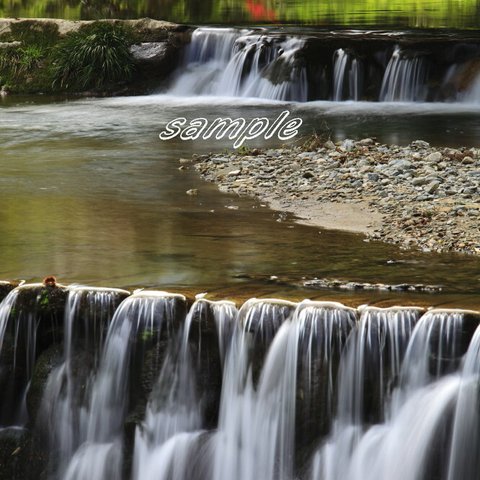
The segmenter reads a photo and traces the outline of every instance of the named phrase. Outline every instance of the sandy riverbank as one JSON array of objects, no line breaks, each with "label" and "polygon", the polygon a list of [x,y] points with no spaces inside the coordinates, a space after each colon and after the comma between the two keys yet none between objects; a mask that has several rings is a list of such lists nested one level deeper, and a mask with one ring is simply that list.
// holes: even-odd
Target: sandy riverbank
[{"label": "sandy riverbank", "polygon": [[194,165],[204,179],[217,183],[221,191],[256,197],[274,209],[292,213],[298,217],[300,222],[324,228],[352,231],[365,234],[368,239],[398,244],[403,248],[419,248],[425,251],[445,252],[453,251],[480,255],[480,149],[431,148],[428,143],[418,140],[405,147],[381,145],[369,138],[358,141],[348,140],[335,144],[329,141],[311,150],[300,147],[248,151],[244,153],[214,154],[197,158]]}]

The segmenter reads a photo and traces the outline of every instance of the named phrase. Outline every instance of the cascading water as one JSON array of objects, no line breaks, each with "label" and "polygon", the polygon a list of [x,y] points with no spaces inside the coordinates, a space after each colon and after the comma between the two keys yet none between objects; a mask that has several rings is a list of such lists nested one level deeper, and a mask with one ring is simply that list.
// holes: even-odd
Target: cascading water
[{"label": "cascading water", "polygon": [[103,341],[110,322],[118,305],[130,293],[123,290],[86,287],[77,286],[69,289],[64,318],[64,361],[52,371],[47,381],[40,411],[38,426],[48,434],[49,450],[54,453],[50,467],[52,478],[64,479],[65,470],[75,451],[85,439],[82,433],[82,416],[85,410],[86,396],[83,385],[90,383],[103,347]]},{"label": "cascading water", "polygon": [[[456,310],[424,310],[412,307],[350,309],[338,303],[304,301],[298,304],[274,299],[250,299],[237,311],[232,302],[213,302],[200,297],[187,312],[184,296],[152,291],[129,292],[85,287],[57,288],[30,286],[15,289],[0,303],[2,372],[24,363],[23,339],[28,338],[32,323],[15,324],[16,311],[33,312],[36,346],[26,404],[29,421],[21,430],[11,418],[0,431],[0,441],[31,438],[20,450],[32,448],[32,459],[47,453],[46,462],[15,477],[21,479],[47,478],[53,480],[278,480],[477,480],[479,464],[477,452],[480,441],[478,404],[479,392],[480,313]],[[49,337],[55,313],[63,312],[63,324],[53,324],[55,335]],[[52,309],[56,295],[64,299]],[[40,391],[44,400],[38,405],[35,400]]]},{"label": "cascading water", "polygon": [[306,101],[308,97],[306,70],[298,54],[304,46],[304,40],[296,37],[284,38],[266,36],[243,30],[199,28],[192,35],[191,43],[187,48],[184,64],[175,77],[169,93],[176,95],[210,95],[265,98],[275,100],[283,100]]},{"label": "cascading water", "polygon": [[[213,479],[252,480],[259,477],[268,480],[288,478],[293,466],[292,447],[289,443],[293,440],[294,390],[296,371],[292,361],[296,361],[295,346],[289,339],[289,333],[292,329],[290,320],[295,304],[273,300],[258,300],[254,299],[245,303],[239,313],[240,324],[234,333],[225,368],[218,431],[212,440],[214,455]],[[257,388],[254,387],[254,374],[258,379]],[[263,364],[262,373],[257,372]],[[266,359],[262,361],[267,350]]]},{"label": "cascading water", "polygon": [[478,452],[480,445],[480,433],[477,427],[480,423],[480,413],[478,408],[480,401],[479,381],[480,375],[480,328],[477,328],[466,356],[459,387],[458,398],[453,419],[453,427],[451,444],[449,454],[448,475],[445,480],[468,479],[476,478],[480,469],[480,458],[472,452]]},{"label": "cascading water", "polygon": [[399,374],[401,362],[414,325],[419,315],[418,309],[379,309],[365,308],[362,312],[359,326],[349,338],[346,352],[341,361],[339,377],[337,413],[332,432],[316,455],[314,461],[312,479],[333,480],[347,479],[353,452],[360,441],[364,425],[372,421],[374,416],[381,418],[388,387]]},{"label": "cascading water", "polygon": [[160,364],[159,356],[164,355],[160,350],[160,344],[168,345],[171,338],[175,338],[178,330],[178,304],[183,305],[186,299],[182,296],[158,292],[141,291],[125,299],[116,311],[111,323],[97,374],[92,387],[87,407],[82,414],[81,425],[83,432],[81,433],[82,441],[71,459],[64,475],[64,480],[104,480],[121,478],[123,466],[122,452],[124,439],[123,426],[128,405],[132,400],[129,390],[133,380],[142,380],[143,371],[132,372],[138,360],[142,358],[141,366],[148,359],[149,368],[154,370]]},{"label": "cascading water", "polygon": [[480,53],[480,41],[471,39],[463,43],[452,38],[439,43],[434,41],[420,42],[418,37],[402,38],[396,46],[392,37],[383,37],[372,32],[366,33],[364,40],[355,33],[306,33],[295,36],[271,29],[237,29],[202,27],[192,33],[190,43],[186,46],[183,59],[171,79],[165,93],[177,96],[195,96],[199,95],[260,98],[273,100],[302,102],[321,100],[346,101],[415,102],[459,102],[478,103],[480,96],[480,64],[478,60]]},{"label": "cascading water", "polygon": [[[195,379],[201,375],[205,375],[215,361],[222,361],[228,346],[225,332],[231,332],[236,314],[235,305],[229,302],[211,302],[201,299],[192,306],[187,317],[177,346],[169,351],[148,403],[144,422],[136,429],[133,480],[167,480],[171,478],[187,480],[193,477],[188,465],[192,458],[202,461],[194,455],[199,449],[200,430],[205,427],[205,402],[202,398],[202,392]],[[209,356],[208,365],[201,359],[205,354]],[[193,336],[196,340],[193,350],[190,345]],[[198,365],[201,371],[196,371],[194,365]]]},{"label": "cascading water", "polygon": [[[413,311],[396,323],[394,336],[377,329],[383,322],[375,327],[374,340],[361,325],[356,340],[359,364],[356,371],[347,354],[340,386],[338,419],[332,435],[318,451],[313,462],[312,480],[349,480],[414,479],[446,478],[447,466],[443,459],[448,448],[448,440],[452,415],[460,385],[459,375],[445,375],[455,372],[472,334],[472,330],[478,323],[478,317],[472,319],[464,312],[433,311],[425,314],[411,331],[419,311]],[[390,372],[386,377],[398,384],[389,395],[380,394],[385,418],[369,419],[357,397],[370,395],[364,382],[368,377],[362,357],[368,352],[381,367],[386,358],[390,357]],[[377,375],[384,377],[383,368],[376,368]]]},{"label": "cascading water", "polygon": [[425,101],[427,92],[426,82],[428,72],[425,57],[416,55],[412,57],[405,56],[405,53],[398,47],[396,47],[388,64],[384,74],[380,94],[380,101],[392,102],[395,101],[409,102],[414,101]]},{"label": "cascading water", "polygon": [[[27,408],[27,397],[36,360],[44,345],[55,339],[59,332],[60,319],[51,311],[51,305],[54,300],[49,297],[50,289],[41,284],[21,285],[10,292],[0,305],[0,387],[3,393],[0,399],[0,425],[25,425],[29,419]],[[55,289],[61,297],[63,292],[59,289]]]},{"label": "cascading water", "polygon": [[359,60],[345,50],[341,48],[335,51],[333,62],[333,101],[352,100],[356,101],[360,100],[361,91],[361,70]]}]

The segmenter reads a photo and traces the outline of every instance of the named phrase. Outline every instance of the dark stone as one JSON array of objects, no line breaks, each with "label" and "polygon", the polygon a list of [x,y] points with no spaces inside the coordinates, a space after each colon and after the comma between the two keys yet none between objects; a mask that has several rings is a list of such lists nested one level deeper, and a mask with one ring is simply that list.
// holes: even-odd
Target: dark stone
[{"label": "dark stone", "polygon": [[[132,351],[130,361],[130,375],[128,385],[128,412],[129,422],[133,424],[141,422],[144,416],[147,402],[153,389],[170,348],[179,345],[174,342],[179,340],[179,336],[182,330],[187,312],[187,302],[179,295],[173,298],[170,312],[167,313],[164,323],[160,329],[152,329],[147,325],[141,326],[132,342]],[[159,312],[159,316],[165,314]]]},{"label": "dark stone", "polygon": [[131,81],[128,88],[135,93],[137,91],[142,93],[155,90],[162,86],[171,74],[178,66],[183,54],[183,47],[189,40],[189,35],[172,35],[160,42],[144,42],[135,44],[131,46],[131,51],[133,55],[135,64],[135,70]]},{"label": "dark stone", "polygon": [[7,296],[10,291],[14,289],[16,285],[13,284],[8,282],[0,282],[0,302]]},{"label": "dark stone", "polygon": [[241,314],[242,327],[247,335],[249,346],[248,358],[252,369],[252,376],[255,386],[259,379],[269,347],[282,323],[289,318],[295,309],[295,305],[279,300],[268,301],[257,300],[252,305],[247,307],[242,307]]},{"label": "dark stone", "polygon": [[26,429],[14,427],[0,429],[0,480],[22,480],[27,478],[27,470],[28,465],[27,461],[29,454],[29,433]]},{"label": "dark stone", "polygon": [[219,339],[213,311],[210,303],[206,301],[200,301],[195,304],[188,339],[188,343],[196,380],[196,387],[204,418],[205,427],[211,429],[217,426],[222,386],[222,365],[221,356],[219,348]]},{"label": "dark stone", "polygon": [[430,339],[430,363],[429,368],[432,375],[444,375],[453,372],[460,366],[463,356],[467,351],[471,340],[480,322],[480,314],[466,311],[462,315],[462,320],[455,325],[456,329],[452,334],[451,339],[446,335],[444,329],[440,321],[432,328]]},{"label": "dark stone", "polygon": [[[307,319],[304,324],[298,347],[297,385],[296,400],[295,432],[296,460],[297,466],[306,465],[308,460],[321,441],[330,432],[337,400],[337,378],[341,355],[350,333],[357,322],[356,313],[351,309],[336,307],[317,307],[310,307]],[[328,326],[331,322],[335,322],[332,327],[335,332],[331,339],[329,356],[325,356],[325,346],[327,342]]]},{"label": "dark stone", "polygon": [[27,404],[27,408],[32,426],[36,423],[37,415],[41,405],[44,392],[49,376],[53,369],[61,364],[63,359],[61,344],[54,344],[40,355],[36,362],[26,400]]},{"label": "dark stone", "polygon": [[32,376],[35,364],[40,355],[51,346],[63,340],[63,320],[67,291],[64,287],[54,286],[32,285],[19,288],[17,300],[12,307],[7,323],[3,347],[0,356],[0,389],[4,394],[0,397],[0,424],[7,425],[12,425],[25,420],[21,418],[23,401],[27,386]]}]

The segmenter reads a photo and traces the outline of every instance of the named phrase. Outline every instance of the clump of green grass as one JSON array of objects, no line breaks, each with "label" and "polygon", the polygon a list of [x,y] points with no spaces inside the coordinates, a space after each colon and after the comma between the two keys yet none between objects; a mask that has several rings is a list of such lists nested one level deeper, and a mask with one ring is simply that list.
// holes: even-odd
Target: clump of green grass
[{"label": "clump of green grass", "polygon": [[69,90],[97,88],[102,88],[116,82],[130,80],[133,70],[133,59],[129,49],[130,41],[129,42],[130,33],[124,26],[107,22],[95,22],[69,35],[54,48],[54,85]]},{"label": "clump of green grass", "polygon": [[38,89],[45,91],[49,91],[48,82],[44,84],[46,88],[42,87],[42,83],[45,77],[48,77],[49,73],[47,65],[48,63],[48,49],[38,45],[27,45],[19,47],[12,47],[0,49],[0,85],[3,85],[9,89],[12,87],[24,93],[28,93],[31,87],[34,91]]},{"label": "clump of green grass", "polygon": [[29,45],[25,47],[4,49],[0,54],[0,71],[10,70],[11,74],[15,76],[22,75],[27,73],[35,68],[37,68],[45,56],[45,51],[41,47],[33,45]]}]

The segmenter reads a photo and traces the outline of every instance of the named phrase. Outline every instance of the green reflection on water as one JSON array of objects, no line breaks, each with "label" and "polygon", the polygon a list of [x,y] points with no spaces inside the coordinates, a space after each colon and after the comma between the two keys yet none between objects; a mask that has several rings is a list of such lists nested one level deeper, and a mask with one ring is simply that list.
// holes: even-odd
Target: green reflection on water
[{"label": "green reflection on water", "polygon": [[[192,154],[228,148],[226,143],[159,142],[158,133],[162,125],[181,114],[188,118],[201,115],[211,119],[222,113],[233,118],[242,115],[252,118],[262,114],[274,119],[285,106],[276,104],[241,105],[215,104],[213,99],[196,104],[192,101],[153,95],[149,97],[131,97],[50,102],[45,98],[25,99],[24,103],[8,97],[0,106],[0,279],[38,280],[48,274],[55,274],[63,283],[76,282],[114,286],[149,286],[196,291],[216,291],[219,296],[226,296],[240,287],[249,297],[274,292],[287,296],[316,295],[299,288],[304,279],[325,278],[374,283],[418,283],[444,285],[443,295],[425,295],[424,303],[470,305],[463,297],[456,302],[457,294],[478,298],[480,258],[461,255],[439,255],[400,250],[394,246],[364,242],[362,236],[318,229],[279,220],[279,215],[249,199],[220,193],[214,185],[203,182],[193,169],[179,170],[178,158],[191,158]],[[412,296],[367,291],[364,298],[404,303]],[[319,111],[304,116],[306,126],[313,125]],[[413,123],[412,130],[402,126],[405,134],[415,136],[420,132]],[[318,296],[335,295],[347,296],[348,292],[318,292]],[[381,116],[371,127],[376,131],[384,121]],[[198,189],[198,196],[185,195],[190,188]],[[278,277],[280,282],[271,283],[271,276]]]},{"label": "green reflection on water", "polygon": [[169,20],[174,22],[199,24],[212,23],[246,24],[251,23],[295,23],[325,26],[329,25],[409,27],[422,28],[478,28],[480,13],[479,0],[339,0],[333,1],[303,0],[204,0],[200,2],[196,0],[59,0],[2,0],[0,4],[0,16],[15,17],[83,19],[148,17]]}]

